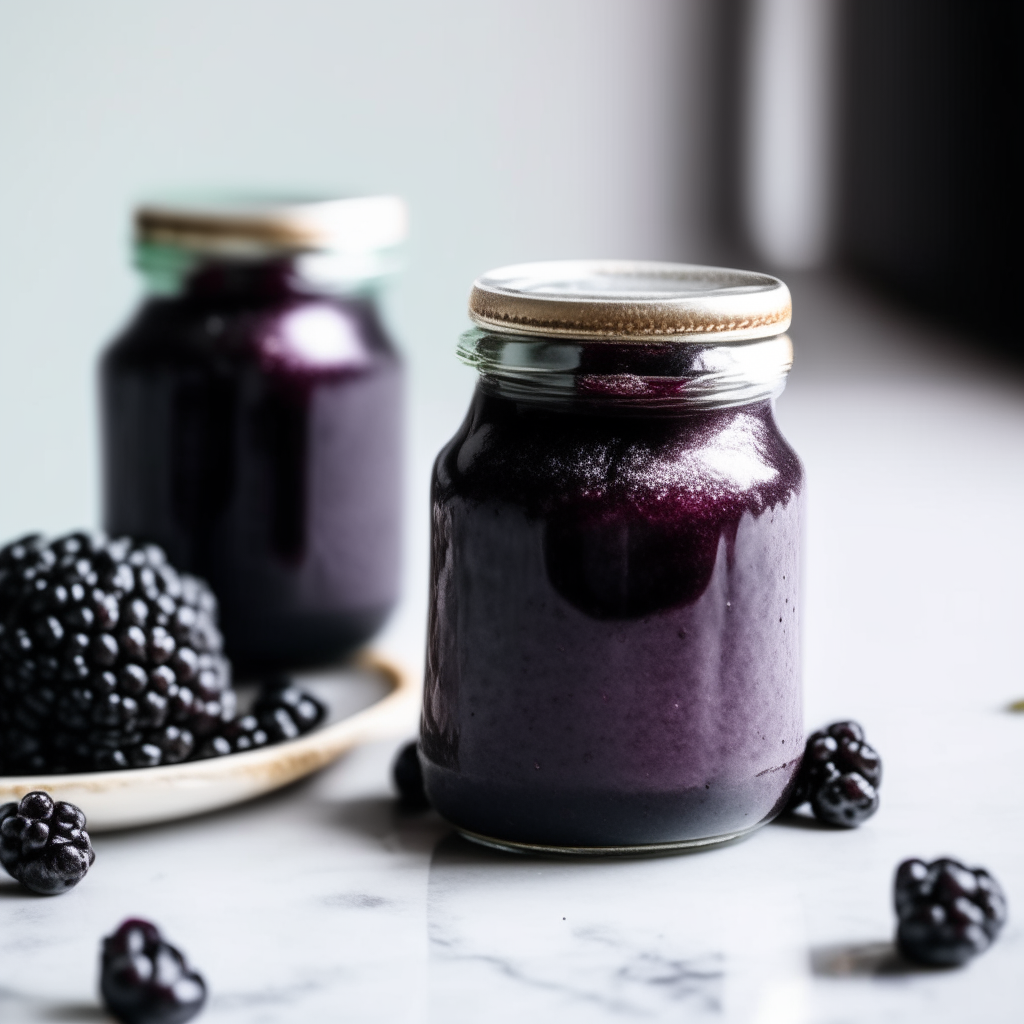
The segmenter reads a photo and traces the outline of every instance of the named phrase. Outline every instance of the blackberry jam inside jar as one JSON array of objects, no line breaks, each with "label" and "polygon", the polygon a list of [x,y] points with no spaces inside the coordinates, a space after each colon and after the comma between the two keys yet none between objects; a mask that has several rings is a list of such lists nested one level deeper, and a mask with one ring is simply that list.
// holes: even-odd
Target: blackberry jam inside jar
[{"label": "blackberry jam inside jar", "polygon": [[402,366],[377,311],[377,287],[394,269],[407,226],[403,201],[387,196],[341,200],[178,203],[142,207],[136,216],[136,256],[149,292],[130,324],[104,353],[101,364],[105,529],[158,542],[177,566],[206,578],[219,598],[227,651],[244,673],[325,663],[345,655],[379,629],[396,600],[399,578],[401,443],[403,403]]},{"label": "blackberry jam inside jar", "polygon": [[481,374],[465,423],[437,458],[433,480],[431,597],[420,753],[428,796],[438,811],[470,838],[501,847],[588,853],[681,848],[731,840],[769,821],[781,810],[798,767],[803,733],[799,659],[799,590],[803,475],[799,459],[778,430],[772,410],[792,362],[789,294],[784,283],[762,274],[672,264],[575,262],[526,265],[497,270],[476,281],[469,306],[476,327],[461,338],[460,356]]}]

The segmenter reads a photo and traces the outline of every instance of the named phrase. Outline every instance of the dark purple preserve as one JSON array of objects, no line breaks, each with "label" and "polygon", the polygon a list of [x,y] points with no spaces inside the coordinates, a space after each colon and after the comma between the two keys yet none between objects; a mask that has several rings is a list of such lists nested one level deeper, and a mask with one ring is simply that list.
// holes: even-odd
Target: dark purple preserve
[{"label": "dark purple preserve", "polygon": [[161,543],[176,566],[206,577],[219,598],[227,651],[243,671],[259,672],[322,663],[344,655],[379,629],[398,596],[403,370],[378,316],[371,285],[384,274],[404,231],[404,209],[398,200],[381,198],[316,203],[144,208],[138,217],[140,261],[152,291],[128,327],[105,353],[101,366],[105,483],[105,529]]},{"label": "dark purple preserve", "polygon": [[479,328],[463,337],[462,356],[482,372],[466,421],[438,457],[434,475],[431,598],[421,753],[427,792],[436,809],[471,838],[503,846],[571,851],[685,847],[734,838],[773,818],[784,803],[801,755],[803,727],[799,667],[799,578],[802,472],[799,460],[779,431],[771,409],[791,363],[788,290],[765,275],[675,265],[575,263],[506,268],[477,281],[469,308]]}]

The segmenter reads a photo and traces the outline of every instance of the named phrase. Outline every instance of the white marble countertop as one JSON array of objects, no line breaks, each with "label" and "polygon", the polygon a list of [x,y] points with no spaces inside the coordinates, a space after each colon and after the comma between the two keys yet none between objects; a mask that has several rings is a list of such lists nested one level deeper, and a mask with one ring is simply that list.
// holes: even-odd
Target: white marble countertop
[{"label": "white marble countertop", "polygon": [[[674,857],[584,862],[519,858],[470,846],[432,814],[407,815],[392,801],[387,774],[394,744],[363,747],[314,779],[252,804],[201,819],[96,838],[96,864],[80,887],[57,899],[33,898],[0,879],[0,1021],[105,1021],[95,993],[99,940],[129,914],[154,919],[206,975],[211,995],[202,1022],[483,1022],[718,1021],[757,1024],[1020,1021],[1024,938],[1024,718],[1005,709],[1024,694],[1021,650],[1024,566],[1024,382],[952,352],[926,359],[920,349],[938,336],[841,284],[794,281],[797,369],[778,409],[783,428],[807,464],[809,487],[804,645],[808,728],[838,717],[859,718],[885,761],[881,811],[863,827],[846,833],[794,821],[776,823],[732,846]],[[891,875],[901,858],[947,854],[990,868],[1007,891],[1011,920],[993,949],[961,970],[910,970],[892,955]],[[422,634],[421,590],[380,641],[385,648],[416,658]],[[464,391],[416,407],[418,416],[465,401]],[[425,447],[452,424],[439,415],[420,432]],[[412,552],[412,580],[421,585],[425,546]]]}]

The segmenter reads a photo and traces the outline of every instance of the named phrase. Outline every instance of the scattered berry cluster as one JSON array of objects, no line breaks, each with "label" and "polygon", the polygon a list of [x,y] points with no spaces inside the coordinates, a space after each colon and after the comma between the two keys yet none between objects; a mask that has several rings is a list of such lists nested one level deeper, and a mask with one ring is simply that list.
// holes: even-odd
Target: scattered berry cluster
[{"label": "scattered berry cluster", "polygon": [[[201,976],[190,968],[181,952],[164,940],[154,924],[131,918],[102,943],[100,988],[108,1010],[124,1024],[183,1024],[198,1013],[206,1000],[206,986]],[[0,806],[0,863],[24,887],[37,895],[50,896],[67,892],[83,878],[95,860],[84,813],[72,803],[54,801],[48,794],[39,790],[25,795],[20,802]]]},{"label": "scattered berry cluster", "polygon": [[[941,858],[929,864],[916,858],[904,861],[896,871],[894,894],[898,923],[896,944],[906,958],[921,965],[946,967],[960,965],[990,947],[1007,919],[1006,901],[998,882],[982,868],[970,869],[954,859]],[[865,740],[863,729],[855,722],[843,720],[810,735],[788,808],[792,811],[808,802],[817,819],[836,826],[854,827],[864,822],[878,810],[882,765],[878,754]]]}]

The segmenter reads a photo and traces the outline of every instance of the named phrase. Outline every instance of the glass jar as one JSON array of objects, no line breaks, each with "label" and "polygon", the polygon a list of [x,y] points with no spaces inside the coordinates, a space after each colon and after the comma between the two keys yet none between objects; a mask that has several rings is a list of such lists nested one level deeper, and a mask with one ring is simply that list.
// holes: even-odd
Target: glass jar
[{"label": "glass jar", "polygon": [[792,361],[789,290],[766,275],[672,264],[579,262],[528,265],[494,271],[476,282],[469,306],[476,328],[462,337],[459,355],[481,373],[468,416],[435,464],[430,615],[420,753],[428,796],[439,812],[470,838],[500,847],[568,852],[625,852],[694,846],[733,839],[772,819],[785,804],[802,753],[803,729],[798,655],[802,469],[772,413]]},{"label": "glass jar", "polygon": [[149,292],[131,323],[106,351],[101,362],[105,529],[158,542],[177,566],[206,578],[219,598],[227,651],[241,671],[254,673],[328,662],[352,650],[380,627],[398,597],[401,508],[402,367],[377,312],[377,285],[396,268],[398,249],[406,234],[406,207],[394,196],[329,201],[180,203],[145,206],[136,213],[136,256]]}]

